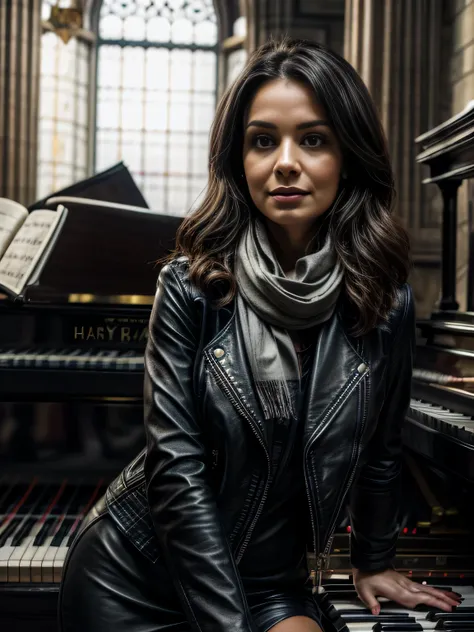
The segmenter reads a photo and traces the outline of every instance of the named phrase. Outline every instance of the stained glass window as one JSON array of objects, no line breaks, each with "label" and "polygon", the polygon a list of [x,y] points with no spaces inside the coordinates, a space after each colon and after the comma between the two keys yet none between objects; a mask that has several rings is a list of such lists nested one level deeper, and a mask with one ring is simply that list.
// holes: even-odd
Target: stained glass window
[{"label": "stained glass window", "polygon": [[217,24],[212,0],[103,0],[99,22],[95,169],[101,170],[120,160],[124,160],[141,189],[150,207],[157,211],[182,216],[197,204],[204,192],[207,180],[208,136],[215,109],[217,76]]},{"label": "stained glass window", "polygon": [[[73,38],[66,44],[54,33],[48,30],[46,22],[43,31],[41,46],[40,96],[39,102],[37,198],[41,198],[87,176],[88,163],[88,137],[89,133],[88,118],[88,97],[91,42],[80,38]],[[56,0],[43,0],[42,9],[42,17],[45,22],[50,17],[51,6],[57,4]],[[59,5],[66,7],[71,6],[71,0],[63,0]]]}]

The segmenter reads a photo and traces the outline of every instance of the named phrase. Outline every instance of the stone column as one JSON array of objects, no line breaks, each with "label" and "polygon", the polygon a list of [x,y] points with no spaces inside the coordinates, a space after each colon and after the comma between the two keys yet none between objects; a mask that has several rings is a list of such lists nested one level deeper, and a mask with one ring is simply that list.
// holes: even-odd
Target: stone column
[{"label": "stone column", "polygon": [[443,121],[442,102],[443,90],[440,85],[444,31],[442,27],[442,2],[426,0],[346,0],[344,56],[362,76],[378,107],[387,137],[397,183],[397,213],[410,234],[414,260],[418,265],[415,274],[421,274],[419,295],[429,313],[437,298],[441,239],[441,221],[442,203],[441,196],[435,185],[423,185],[422,181],[428,174],[426,167],[415,162],[416,150],[414,138]]},{"label": "stone column", "polygon": [[10,198],[27,205],[34,201],[35,193],[37,154],[37,128],[41,24],[41,0],[1,0],[0,5],[0,196]]}]

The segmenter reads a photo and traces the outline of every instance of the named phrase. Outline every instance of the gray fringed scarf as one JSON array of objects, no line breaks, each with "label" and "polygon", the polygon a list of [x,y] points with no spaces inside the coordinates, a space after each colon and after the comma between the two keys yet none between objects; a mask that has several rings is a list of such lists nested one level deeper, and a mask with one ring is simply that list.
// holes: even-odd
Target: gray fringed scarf
[{"label": "gray fringed scarf", "polygon": [[292,278],[285,276],[272,250],[265,227],[260,219],[250,222],[236,250],[235,273],[239,289],[237,300],[238,316],[259,399],[266,419],[295,417],[296,413],[288,386],[289,381],[299,381],[298,361],[295,349],[287,330],[300,330],[310,328],[329,319],[334,311],[343,275],[342,265],[338,260],[329,236],[320,250],[297,260]]}]

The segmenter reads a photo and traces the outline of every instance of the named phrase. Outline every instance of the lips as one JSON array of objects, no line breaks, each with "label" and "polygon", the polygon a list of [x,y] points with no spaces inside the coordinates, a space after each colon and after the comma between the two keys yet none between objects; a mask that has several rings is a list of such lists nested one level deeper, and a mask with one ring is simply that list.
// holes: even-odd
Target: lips
[{"label": "lips", "polygon": [[271,196],[275,203],[283,206],[288,205],[293,206],[301,203],[307,195],[299,194],[294,194],[292,195],[277,195]]},{"label": "lips", "polygon": [[285,193],[286,194],[278,193],[276,194],[272,194],[271,193],[272,197],[279,198],[289,198],[302,197],[308,195],[308,193],[293,193],[289,194]]},{"label": "lips", "polygon": [[275,197],[292,197],[308,195],[309,192],[299,189],[295,187],[281,187],[274,190],[269,194]]}]

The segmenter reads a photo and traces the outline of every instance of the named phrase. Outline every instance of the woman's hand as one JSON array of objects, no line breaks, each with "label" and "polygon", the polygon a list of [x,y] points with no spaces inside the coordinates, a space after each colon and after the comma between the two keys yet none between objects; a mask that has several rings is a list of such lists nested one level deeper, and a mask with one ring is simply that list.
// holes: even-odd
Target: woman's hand
[{"label": "woman's hand", "polygon": [[380,605],[376,597],[384,597],[410,609],[414,609],[419,604],[424,604],[451,613],[452,607],[460,604],[458,593],[442,591],[432,587],[414,582],[403,575],[391,569],[378,572],[362,572],[353,568],[353,579],[355,588],[360,599],[371,611],[375,615],[380,614]]}]

